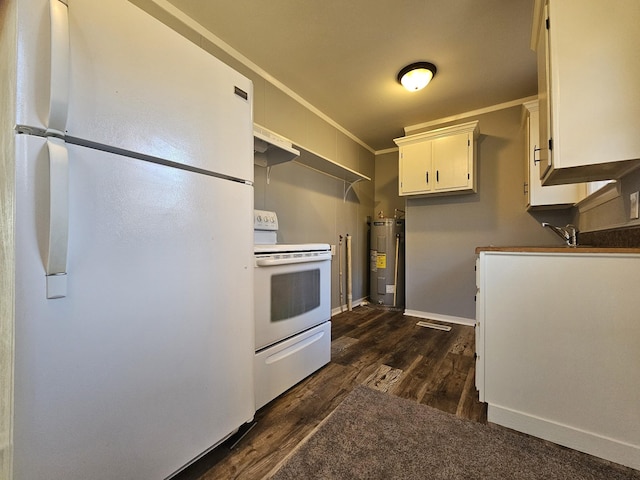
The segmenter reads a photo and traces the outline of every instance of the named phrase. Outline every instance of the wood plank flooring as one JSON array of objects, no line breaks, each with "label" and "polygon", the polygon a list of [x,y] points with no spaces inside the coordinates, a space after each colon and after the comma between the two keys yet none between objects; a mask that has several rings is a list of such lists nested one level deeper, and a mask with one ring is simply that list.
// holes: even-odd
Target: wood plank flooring
[{"label": "wood plank flooring", "polygon": [[407,398],[474,421],[486,422],[486,405],[479,402],[475,388],[474,330],[471,326],[453,325],[449,332],[417,326],[418,318],[405,316],[401,312],[377,307],[361,306],[332,318],[332,359],[330,363],[258,411],[255,418],[257,423],[233,449],[227,444],[222,445],[179,474],[174,480],[260,479],[277,465],[326,417],[331,413],[354,387],[361,384]]}]

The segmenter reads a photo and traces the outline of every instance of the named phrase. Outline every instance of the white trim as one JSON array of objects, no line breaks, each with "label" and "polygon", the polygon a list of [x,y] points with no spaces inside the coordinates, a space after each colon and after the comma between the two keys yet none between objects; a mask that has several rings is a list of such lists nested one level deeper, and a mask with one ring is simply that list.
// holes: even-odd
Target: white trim
[{"label": "white trim", "polygon": [[170,3],[166,0],[149,0],[155,5],[180,22],[185,26],[204,38],[222,50],[227,54],[260,76],[312,112],[317,115],[332,126],[370,152],[376,154],[375,150],[354,135],[281,82],[274,77],[265,70],[240,53],[230,45]]},{"label": "white trim", "polygon": [[[582,214],[594,208],[621,197],[621,186],[619,182],[613,181],[579,202],[576,205],[580,214]],[[640,219],[636,219],[620,223],[608,224],[593,228],[582,230],[583,233],[588,233],[605,231],[619,229],[630,228],[640,226]]]},{"label": "white trim", "polygon": [[545,4],[544,0],[535,0],[533,11],[533,18],[530,43],[530,48],[533,52],[537,51],[538,42],[541,30],[541,26],[544,16],[544,8]]},{"label": "white trim", "polygon": [[408,135],[417,130],[449,122],[463,119],[509,108],[523,104],[530,101],[537,100],[537,95],[515,100],[475,110],[455,115],[414,125],[404,127],[405,135]]},{"label": "white trim", "polygon": [[405,309],[404,314],[406,316],[410,316],[427,319],[441,321],[449,323],[472,326],[475,326],[476,320],[460,317],[446,315],[419,311],[413,310]]},{"label": "white trim", "polygon": [[375,152],[375,155],[382,155],[390,153],[396,153],[400,150],[399,149],[398,147],[395,147],[386,149],[382,150],[379,150]]},{"label": "white trim", "polygon": [[[343,305],[332,309],[331,312],[331,317],[348,311],[347,304],[343,304]],[[352,309],[356,307],[361,305],[366,304],[366,297],[364,297],[359,299],[352,301]]]},{"label": "white trim", "polygon": [[634,228],[640,226],[640,220],[635,220],[625,223],[617,223],[599,226],[599,227],[581,230],[582,233],[587,233],[600,232],[612,230],[620,230],[628,228]]},{"label": "white trim", "polygon": [[582,430],[574,427],[495,405],[489,403],[487,413],[488,421],[521,432],[537,437],[629,467],[640,469],[640,446],[627,443]]},{"label": "white trim", "polygon": [[470,122],[452,125],[410,135],[393,139],[398,146],[402,146],[424,141],[463,133],[472,134],[473,139],[476,139],[479,133],[478,120]]},{"label": "white trim", "polygon": [[583,213],[617,198],[621,196],[620,189],[621,189],[620,184],[614,180],[608,184],[597,190],[580,201],[576,205],[580,213]]}]

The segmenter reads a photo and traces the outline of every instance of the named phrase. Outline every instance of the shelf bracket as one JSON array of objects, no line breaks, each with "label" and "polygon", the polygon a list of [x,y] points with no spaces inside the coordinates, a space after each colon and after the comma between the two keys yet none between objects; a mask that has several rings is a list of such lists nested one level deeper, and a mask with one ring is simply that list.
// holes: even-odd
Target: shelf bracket
[{"label": "shelf bracket", "polygon": [[[363,179],[358,179],[351,182],[344,180],[344,186],[345,188],[343,198],[343,203],[346,203],[346,199],[350,190],[352,190],[354,185],[358,182],[362,180]],[[347,186],[348,183],[348,188]]]}]

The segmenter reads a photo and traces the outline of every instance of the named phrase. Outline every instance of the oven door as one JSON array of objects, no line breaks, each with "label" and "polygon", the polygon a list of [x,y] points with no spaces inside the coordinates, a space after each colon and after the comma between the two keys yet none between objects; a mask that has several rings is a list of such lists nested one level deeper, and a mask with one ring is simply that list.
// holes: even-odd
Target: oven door
[{"label": "oven door", "polygon": [[280,258],[267,255],[256,255],[255,272],[255,317],[256,351],[327,321],[331,318],[330,295],[331,254],[328,253],[309,258]]}]

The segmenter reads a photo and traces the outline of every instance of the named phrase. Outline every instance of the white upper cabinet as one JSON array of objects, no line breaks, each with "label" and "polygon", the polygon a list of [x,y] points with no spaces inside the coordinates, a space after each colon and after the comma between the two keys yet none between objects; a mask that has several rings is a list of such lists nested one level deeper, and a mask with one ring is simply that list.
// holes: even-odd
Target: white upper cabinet
[{"label": "white upper cabinet", "polygon": [[619,178],[640,165],[640,136],[636,125],[640,116],[640,63],[637,58],[640,47],[640,30],[637,24],[640,17],[640,2],[636,0],[616,0],[612,2],[597,0],[536,0],[531,45],[537,51],[540,112],[540,168],[543,184],[547,185]]},{"label": "white upper cabinet", "polygon": [[540,161],[539,110],[538,101],[530,101],[523,105],[525,135],[527,151],[525,155],[525,181],[524,190],[526,197],[526,201],[528,209],[539,209],[568,208],[573,206],[587,195],[587,187],[584,183],[580,183],[563,185],[543,186],[540,179]]},{"label": "white upper cabinet", "polygon": [[398,138],[393,141],[399,146],[399,196],[468,193],[474,193],[477,189],[476,170],[476,141],[479,131],[478,122],[476,121]]}]

